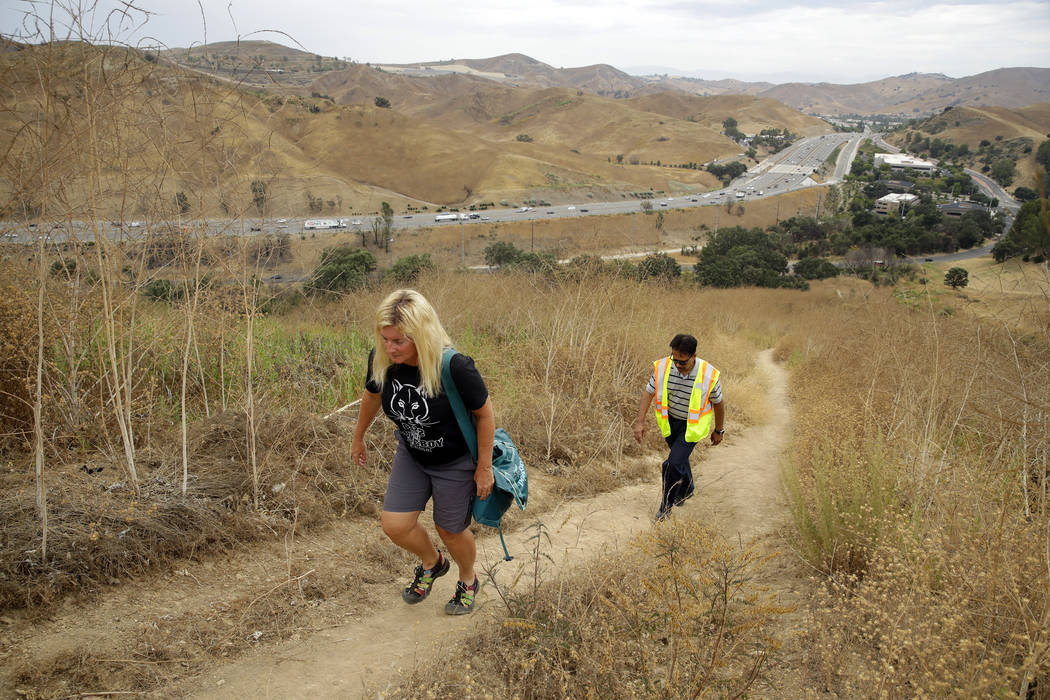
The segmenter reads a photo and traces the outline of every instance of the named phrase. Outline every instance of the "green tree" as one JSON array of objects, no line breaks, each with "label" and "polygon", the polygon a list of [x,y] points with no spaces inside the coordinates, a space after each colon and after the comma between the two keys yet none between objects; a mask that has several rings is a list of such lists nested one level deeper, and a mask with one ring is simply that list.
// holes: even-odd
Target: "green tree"
[{"label": "green tree", "polygon": [[1050,256],[1050,218],[1046,213],[1046,199],[1039,199],[1023,203],[1008,233],[999,240],[992,249],[993,258],[998,262],[1002,262],[1011,257],[1033,255],[1045,259]]},{"label": "green tree", "polygon": [[701,251],[700,258],[694,269],[697,280],[703,285],[719,287],[753,286],[780,287],[793,284],[786,274],[788,266],[786,257],[778,250],[772,236],[757,228],[730,227],[721,230],[711,238]]},{"label": "green tree", "polygon": [[796,262],[793,267],[793,271],[796,276],[807,280],[824,279],[834,277],[839,274],[839,269],[826,258],[802,258]]},{"label": "green tree", "polygon": [[1015,165],[1014,161],[1008,158],[1004,158],[997,160],[992,166],[990,176],[997,181],[1003,187],[1009,186],[1012,182],[1015,176]]},{"label": "green tree", "polygon": [[1042,142],[1036,150],[1035,160],[1042,166],[1045,171],[1050,171],[1050,139]]},{"label": "green tree", "polygon": [[253,203],[259,213],[263,215],[268,198],[268,190],[267,185],[264,181],[258,180],[253,180],[250,185]]},{"label": "green tree", "polygon": [[728,117],[723,121],[724,134],[735,141],[737,141],[745,135],[737,129],[738,124],[736,118]]},{"label": "green tree", "polygon": [[340,246],[323,250],[319,264],[312,273],[307,285],[308,291],[315,293],[332,293],[343,292],[364,286],[370,273],[376,269],[376,259],[370,252],[349,246]]},{"label": "green tree", "polygon": [[944,280],[945,285],[949,286],[954,289],[967,286],[968,282],[968,272],[966,269],[959,267],[952,267],[946,272]]},{"label": "green tree", "polygon": [[188,196],[182,191],[178,191],[175,196],[175,204],[180,214],[187,214],[190,210],[190,202]]},{"label": "green tree", "polygon": [[413,283],[425,272],[434,270],[435,266],[429,253],[419,255],[415,254],[399,258],[395,264],[388,271],[388,277],[393,280],[402,284]]},{"label": "green tree", "polygon": [[639,279],[643,280],[650,279],[661,279],[668,280],[680,277],[681,273],[680,266],[676,260],[667,254],[660,253],[647,256],[639,262],[637,270]]},{"label": "green tree", "polygon": [[484,259],[487,266],[494,267],[500,267],[512,264],[521,256],[522,252],[514,244],[501,241],[495,241],[487,246],[484,250]]},{"label": "green tree", "polygon": [[1038,198],[1038,193],[1029,187],[1021,186],[1016,188],[1013,194],[1015,199],[1022,202],[1032,201]]},{"label": "green tree", "polygon": [[384,97],[378,96],[374,98],[374,103],[376,107],[381,108],[387,109],[391,107],[390,100]]}]

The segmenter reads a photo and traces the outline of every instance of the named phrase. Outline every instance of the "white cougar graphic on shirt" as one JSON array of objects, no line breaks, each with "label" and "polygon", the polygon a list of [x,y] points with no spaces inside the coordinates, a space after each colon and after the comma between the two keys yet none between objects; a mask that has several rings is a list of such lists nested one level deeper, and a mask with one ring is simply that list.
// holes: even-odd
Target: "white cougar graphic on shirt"
[{"label": "white cougar graphic on shirt", "polygon": [[444,438],[439,438],[435,440],[425,440],[425,427],[433,425],[438,422],[429,420],[429,406],[425,398],[414,385],[405,384],[393,379],[392,386],[393,390],[390,401],[390,414],[398,423],[402,435],[409,447],[422,451],[430,452],[444,445]]}]

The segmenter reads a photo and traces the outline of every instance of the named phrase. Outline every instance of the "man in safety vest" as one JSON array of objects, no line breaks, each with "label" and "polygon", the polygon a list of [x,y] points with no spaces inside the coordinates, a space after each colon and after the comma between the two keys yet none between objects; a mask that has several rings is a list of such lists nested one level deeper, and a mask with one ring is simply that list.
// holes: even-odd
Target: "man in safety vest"
[{"label": "man in safety vest", "polygon": [[657,360],[641,398],[636,419],[633,425],[635,438],[640,443],[644,440],[646,428],[646,414],[655,395],[655,411],[657,422],[669,448],[669,455],[662,465],[663,493],[656,520],[662,520],[669,516],[673,506],[680,505],[694,493],[694,482],[690,464],[690,456],[697,443],[709,435],[713,445],[718,445],[723,440],[725,411],[718,370],[704,360],[696,357],[697,339],[691,335],[679,334],[670,341],[671,356]]}]

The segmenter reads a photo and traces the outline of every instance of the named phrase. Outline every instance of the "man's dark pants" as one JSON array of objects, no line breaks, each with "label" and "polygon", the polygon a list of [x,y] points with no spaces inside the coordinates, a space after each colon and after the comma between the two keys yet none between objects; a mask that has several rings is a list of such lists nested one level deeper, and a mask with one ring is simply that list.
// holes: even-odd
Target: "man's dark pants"
[{"label": "man's dark pants", "polygon": [[687,421],[670,417],[670,433],[665,439],[669,449],[668,459],[662,463],[663,496],[660,508],[660,512],[666,512],[693,494],[694,482],[690,464],[690,456],[697,443],[686,442],[685,438]]}]

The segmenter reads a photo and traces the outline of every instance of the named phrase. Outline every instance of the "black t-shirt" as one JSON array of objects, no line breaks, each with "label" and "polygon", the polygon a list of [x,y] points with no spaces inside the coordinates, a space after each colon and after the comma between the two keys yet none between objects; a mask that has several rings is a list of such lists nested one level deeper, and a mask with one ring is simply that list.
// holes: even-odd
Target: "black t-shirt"
[{"label": "black t-shirt", "polygon": [[[435,397],[427,397],[421,390],[421,379],[418,366],[394,363],[389,367],[381,392],[381,403],[384,413],[395,423],[408,450],[419,463],[429,466],[446,464],[460,458],[469,451],[445,392]],[[451,358],[450,371],[467,411],[474,411],[484,406],[489,393],[471,357],[457,353]],[[372,393],[380,393],[380,389],[371,379],[374,349],[369,356],[365,388]]]}]

